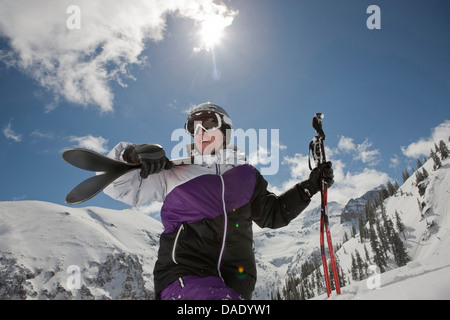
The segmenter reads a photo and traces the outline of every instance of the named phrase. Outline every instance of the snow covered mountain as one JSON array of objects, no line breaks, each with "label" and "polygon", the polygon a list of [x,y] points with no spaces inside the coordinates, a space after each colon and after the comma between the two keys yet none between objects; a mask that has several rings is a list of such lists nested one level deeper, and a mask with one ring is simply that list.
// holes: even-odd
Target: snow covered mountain
[{"label": "snow covered mountain", "polygon": [[[0,202],[0,299],[154,299],[152,271],[156,260],[159,237],[163,227],[160,222],[140,212],[132,210],[112,210],[94,207],[74,208],[38,201],[16,201],[12,202]],[[433,163],[431,159],[423,165],[429,174],[417,188],[414,174],[398,189],[396,194],[386,199],[384,205],[387,215],[393,219],[397,211],[406,227],[401,237],[405,244],[411,261],[404,267],[398,268],[392,258],[388,259],[387,272],[375,275],[361,281],[351,280],[351,256],[357,250],[363,255],[365,244],[373,264],[373,253],[367,240],[362,241],[357,234],[344,243],[344,233],[350,234],[354,219],[341,223],[341,216],[345,206],[337,203],[329,203],[330,227],[334,245],[341,247],[335,253],[349,283],[342,290],[342,295],[330,297],[334,299],[387,299],[436,298],[450,299],[450,157],[437,170],[433,170]],[[312,256],[319,254],[319,208],[313,208],[304,212],[287,227],[275,230],[254,228],[255,251],[258,268],[258,279],[253,299],[269,299],[271,294],[284,285],[286,276],[300,274],[302,264]],[[326,295],[321,294],[314,299],[325,299]],[[369,281],[377,284],[374,291]]]},{"label": "snow covered mountain", "polygon": [[358,215],[362,212],[364,212],[364,206],[368,200],[373,201],[377,197],[378,193],[382,186],[374,189],[367,192],[359,198],[355,199],[350,199],[343,209],[341,213],[341,223],[352,222],[358,219]]},{"label": "snow covered mountain", "polygon": [[[408,255],[411,260],[406,266],[398,268],[391,255],[387,260],[387,272],[379,274],[380,290],[368,290],[366,280],[344,288],[344,292],[351,294],[350,297],[361,295],[368,299],[376,298],[393,299],[450,299],[450,174],[450,157],[443,161],[440,169],[434,170],[433,160],[429,159],[416,173],[428,172],[427,176],[422,182],[418,182],[418,174],[411,175],[393,196],[386,199],[383,203],[387,216],[395,222],[397,213],[406,228],[398,234],[406,247]],[[336,254],[346,274],[350,279],[351,260],[350,255],[357,250],[363,255],[365,245],[370,253],[371,263],[373,263],[373,253],[367,240],[361,243],[359,234],[343,244]],[[381,216],[381,208],[378,208],[377,214]]]},{"label": "snow covered mountain", "polygon": [[[450,299],[450,158],[446,158],[439,170],[433,170],[433,159],[428,160],[417,172],[421,172],[425,169],[429,176],[418,184],[416,174],[411,175],[394,195],[384,200],[383,205],[387,215],[393,222],[397,212],[406,228],[399,235],[406,247],[408,255],[411,260],[407,265],[399,268],[395,262],[392,253],[388,254],[386,272],[382,273],[375,265],[373,252],[369,240],[360,238],[358,233],[343,244],[344,234],[350,235],[353,223],[358,227],[357,217],[352,213],[353,218],[341,219],[341,214],[356,203],[360,208],[367,198],[373,198],[373,194],[368,193],[363,198],[351,201],[344,207],[330,203],[330,228],[334,246],[339,245],[339,250],[335,251],[335,255],[344,273],[347,285],[341,289],[343,295],[330,297],[336,299]],[[301,272],[300,265],[313,255],[318,254],[319,244],[319,217],[316,209],[306,212],[285,228],[271,231],[259,230],[255,232],[256,250],[259,266],[259,278],[254,298],[268,299],[275,288],[281,290],[288,275],[299,276]],[[363,256],[366,248],[369,255],[367,263],[369,273],[363,281],[352,280],[352,257],[357,251]],[[325,299],[327,294],[320,294],[314,299]],[[376,215],[381,216],[381,208],[378,208]]]},{"label": "snow covered mountain", "polygon": [[157,254],[159,237],[163,227],[160,222],[137,211],[129,210],[118,211],[92,207],[72,208],[39,201],[20,201],[16,202],[0,202],[0,299],[150,299],[154,297],[152,273]]},{"label": "snow covered mountain", "polygon": [[[258,279],[253,297],[255,299],[270,299],[270,294],[283,285],[287,275],[300,273],[302,263],[311,257],[312,254],[320,255],[319,240],[320,216],[320,206],[304,212],[287,226],[283,228],[273,230],[267,229],[262,229],[254,225],[255,256],[257,261]],[[330,227],[334,227],[334,233],[343,234],[344,227],[339,226],[340,214],[344,206],[335,202],[328,204],[329,221]]]}]

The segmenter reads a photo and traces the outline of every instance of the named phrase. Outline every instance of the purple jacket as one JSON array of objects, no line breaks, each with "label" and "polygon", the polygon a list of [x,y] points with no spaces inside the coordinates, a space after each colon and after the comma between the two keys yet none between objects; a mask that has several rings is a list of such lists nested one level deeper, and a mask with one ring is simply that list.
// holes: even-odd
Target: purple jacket
[{"label": "purple jacket", "polygon": [[[226,149],[213,156],[194,158],[194,164],[178,165],[142,180],[136,170],[116,180],[105,192],[114,198],[136,206],[149,201],[162,201],[161,218],[164,230],[160,238],[160,246],[154,271],[155,289],[157,294],[167,286],[181,277],[191,275],[203,277],[214,276],[221,278],[227,286],[233,289],[246,299],[250,299],[255,286],[257,273],[253,248],[253,238],[252,225],[253,221],[261,227],[278,228],[286,225],[306,208],[311,199],[297,185],[278,197],[267,190],[268,183],[254,167],[241,160],[236,152],[230,149]],[[118,160],[127,143],[121,143],[109,154]]]}]

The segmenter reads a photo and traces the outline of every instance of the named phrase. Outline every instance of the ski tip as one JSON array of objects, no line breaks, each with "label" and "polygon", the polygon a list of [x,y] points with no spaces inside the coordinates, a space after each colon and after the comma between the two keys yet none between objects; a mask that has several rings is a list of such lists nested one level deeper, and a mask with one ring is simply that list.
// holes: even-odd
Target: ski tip
[{"label": "ski tip", "polygon": [[106,156],[100,153],[89,149],[83,148],[68,148],[63,151],[62,154],[61,153],[63,159],[70,163],[71,161],[71,157],[75,156],[80,153],[84,153],[84,154],[88,153],[90,154],[97,155],[105,157]]},{"label": "ski tip", "polygon": [[76,205],[84,202],[88,200],[89,199],[81,200],[77,199],[72,193],[70,193],[66,196],[65,201],[66,203],[70,205]]}]

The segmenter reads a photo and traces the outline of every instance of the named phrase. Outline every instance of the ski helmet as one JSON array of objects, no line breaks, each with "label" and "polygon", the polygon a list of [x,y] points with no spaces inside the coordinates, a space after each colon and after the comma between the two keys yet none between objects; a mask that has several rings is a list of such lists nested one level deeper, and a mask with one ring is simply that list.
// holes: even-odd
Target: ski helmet
[{"label": "ski helmet", "polygon": [[188,129],[190,125],[190,121],[197,115],[199,115],[205,112],[208,113],[212,113],[216,114],[220,116],[221,125],[220,129],[225,135],[227,129],[232,129],[232,123],[231,119],[226,111],[221,107],[217,105],[210,102],[206,102],[198,105],[191,110],[186,121],[185,126],[186,131],[191,134]]}]

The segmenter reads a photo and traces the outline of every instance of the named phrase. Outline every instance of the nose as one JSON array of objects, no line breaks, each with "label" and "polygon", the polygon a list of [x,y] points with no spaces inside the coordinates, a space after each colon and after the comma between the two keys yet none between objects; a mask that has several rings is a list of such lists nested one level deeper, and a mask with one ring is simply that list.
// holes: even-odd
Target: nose
[{"label": "nose", "polygon": [[205,131],[202,127],[198,126],[195,132],[195,136],[198,136],[203,137],[204,133],[205,135]]}]

